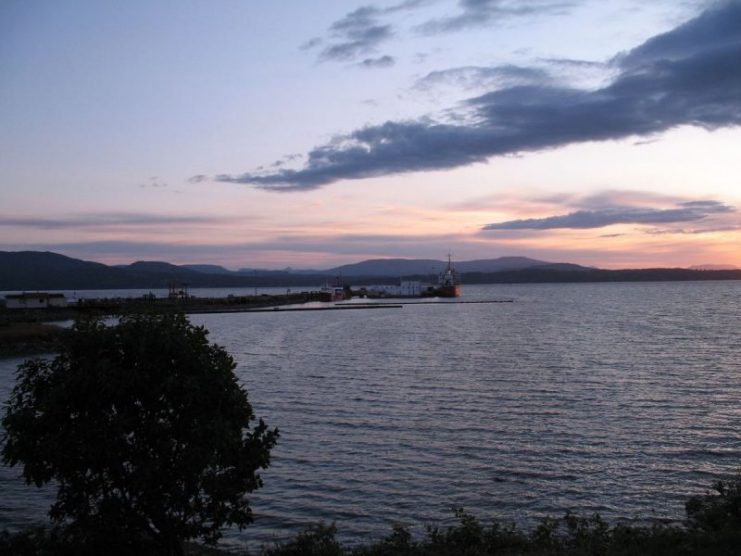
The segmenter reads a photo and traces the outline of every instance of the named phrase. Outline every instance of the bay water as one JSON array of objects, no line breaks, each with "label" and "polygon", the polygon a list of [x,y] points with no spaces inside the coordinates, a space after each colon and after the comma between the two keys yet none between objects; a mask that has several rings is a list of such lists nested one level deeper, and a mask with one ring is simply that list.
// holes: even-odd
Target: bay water
[{"label": "bay water", "polygon": [[[425,525],[451,524],[453,507],[461,507],[483,519],[496,518],[529,527],[545,516],[559,516],[568,510],[583,515],[598,513],[609,520],[682,520],[686,497],[705,492],[714,480],[731,477],[741,465],[741,282],[679,282],[671,283],[560,284],[464,286],[461,301],[513,300],[509,303],[418,303],[395,309],[193,315],[191,321],[210,330],[210,338],[232,353],[256,414],[282,432],[271,467],[262,474],[265,486],[250,497],[257,521],[243,531],[226,531],[225,547],[284,540],[314,522],[337,523],[340,539],[358,542],[377,540],[399,523],[421,534]],[[15,528],[43,520],[52,493],[23,485],[18,470],[0,467],[0,527]],[[0,359],[0,397],[7,400],[19,359]]]}]

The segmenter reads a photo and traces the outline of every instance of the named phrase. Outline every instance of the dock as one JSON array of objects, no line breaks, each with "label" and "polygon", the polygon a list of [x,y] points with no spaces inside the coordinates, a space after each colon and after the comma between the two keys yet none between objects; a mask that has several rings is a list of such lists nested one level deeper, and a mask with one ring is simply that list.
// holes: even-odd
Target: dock
[{"label": "dock", "polygon": [[[397,302],[396,304],[401,306],[420,305],[448,305],[471,304],[484,304],[507,303],[512,303],[513,299],[500,299],[496,300],[468,300],[446,301],[428,301],[430,300],[411,302]],[[366,307],[372,307],[378,305],[386,305],[382,303],[356,303],[352,305],[358,305]]]},{"label": "dock", "polygon": [[380,304],[356,304],[338,305],[314,307],[287,307],[275,306],[271,308],[220,308],[210,307],[192,308],[183,310],[187,314],[209,314],[232,313],[265,313],[288,312],[312,312],[342,310],[388,309],[402,309],[404,304],[378,303]]},{"label": "dock", "polygon": [[28,309],[19,309],[0,306],[0,323],[9,322],[37,322],[67,320],[86,315],[93,316],[118,315],[122,314],[182,312],[188,314],[249,313],[279,312],[394,309],[417,305],[435,305],[444,306],[466,304],[512,303],[512,299],[478,300],[464,300],[456,299],[436,300],[424,298],[414,300],[406,297],[384,297],[384,301],[352,302],[333,302],[318,292],[303,292],[271,295],[259,295],[231,296],[215,298],[201,298],[190,296],[159,298],[150,295],[134,298],[111,298],[70,300],[65,306]]}]

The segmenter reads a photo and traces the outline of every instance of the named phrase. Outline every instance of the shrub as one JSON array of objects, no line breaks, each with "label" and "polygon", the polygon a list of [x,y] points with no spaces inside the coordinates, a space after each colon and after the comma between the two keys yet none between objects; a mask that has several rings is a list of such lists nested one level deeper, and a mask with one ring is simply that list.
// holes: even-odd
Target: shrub
[{"label": "shrub", "polygon": [[269,466],[269,454],[279,435],[261,420],[252,428],[255,417],[246,393],[234,375],[235,361],[220,347],[209,344],[205,329],[191,325],[183,315],[136,315],[123,317],[114,327],[93,320],[77,322],[54,360],[32,360],[21,365],[2,423],[6,431],[3,460],[8,465],[22,464],[24,480],[39,486],[52,480],[57,484],[56,500],[49,513],[54,522],[65,525],[65,537],[73,544],[108,553],[134,550],[136,546],[153,546],[163,553],[182,554],[182,540],[196,538],[215,543],[223,526],[235,525],[242,528],[254,519],[246,495],[262,485],[258,471]]}]

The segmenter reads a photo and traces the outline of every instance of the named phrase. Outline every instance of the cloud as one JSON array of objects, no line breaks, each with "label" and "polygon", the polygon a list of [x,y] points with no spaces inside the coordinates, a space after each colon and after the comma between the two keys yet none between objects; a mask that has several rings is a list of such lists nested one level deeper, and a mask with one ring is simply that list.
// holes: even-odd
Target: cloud
[{"label": "cloud", "polygon": [[135,260],[164,260],[175,264],[190,263],[204,263],[209,262],[232,265],[235,261],[244,260],[245,256],[244,246],[240,244],[202,244],[179,241],[170,242],[110,240],[105,241],[9,244],[0,244],[1,250],[28,250],[51,251],[78,258],[90,259],[109,263],[129,263]]},{"label": "cloud", "polygon": [[390,38],[393,34],[391,24],[380,24],[377,19],[380,9],[370,6],[365,6],[355,10],[333,24],[330,28],[330,35],[337,41],[323,49],[320,54],[320,60],[325,61],[329,60],[342,61],[350,60],[367,53],[373,52],[380,43]]},{"label": "cloud", "polygon": [[[231,267],[240,264],[234,261],[265,259],[267,253],[282,253],[279,266],[294,265],[303,259],[302,254],[321,254],[343,259],[341,262],[356,262],[365,258],[394,256],[412,258],[428,257],[435,258],[440,257],[441,245],[452,248],[458,255],[468,246],[472,255],[480,242],[469,245],[466,237],[454,234],[429,235],[395,235],[391,234],[363,235],[349,234],[343,235],[302,234],[280,236],[264,240],[247,242],[237,241],[230,243],[196,243],[185,240],[175,241],[133,241],[123,240],[64,242],[52,243],[0,244],[0,250],[49,250],[77,257],[88,257],[98,260],[111,259],[131,261],[144,258],[166,260],[172,262],[203,262],[214,261]],[[315,267],[317,263],[314,256],[308,266]]]},{"label": "cloud", "polygon": [[626,53],[618,54],[613,61],[626,70],[649,71],[657,64],[661,65],[691,59],[699,54],[708,55],[717,50],[737,49],[740,40],[741,6],[737,0],[714,1],[716,7],[705,11],[695,18],[671,31],[656,36],[648,40],[639,47]]},{"label": "cloud", "polygon": [[551,65],[565,68],[596,69],[604,69],[608,65],[603,62],[588,60],[568,58],[543,58],[540,60]]},{"label": "cloud", "polygon": [[453,87],[471,94],[473,90],[490,91],[526,86],[537,87],[554,87],[567,85],[592,89],[605,86],[618,72],[613,63],[563,59],[539,58],[530,66],[511,64],[488,66],[462,66],[433,71],[417,80],[411,89],[426,92],[445,87]]},{"label": "cloud", "polygon": [[545,65],[551,75],[557,76],[553,82],[569,83],[573,86],[589,89],[594,89],[606,86],[620,74],[621,68],[615,64],[614,60],[603,61],[563,58],[538,58],[537,63]]},{"label": "cloud", "polygon": [[159,215],[144,213],[103,213],[101,214],[86,214],[63,218],[18,217],[14,216],[0,215],[0,227],[12,227],[50,230],[57,229],[75,229],[95,227],[139,226],[162,225],[190,225],[223,223],[226,219],[203,216],[179,216]]},{"label": "cloud", "polygon": [[644,233],[651,235],[694,235],[709,234],[725,232],[732,232],[741,231],[741,225],[731,225],[727,226],[723,226],[704,228],[693,228],[689,229],[685,228],[656,228],[648,230]]},{"label": "cloud", "polygon": [[376,58],[367,58],[358,64],[362,67],[371,69],[374,68],[383,68],[393,66],[395,63],[395,59],[391,56],[386,55]]},{"label": "cloud", "polygon": [[[308,50],[325,43],[329,43],[319,54],[319,61],[348,61],[357,59],[362,56],[375,52],[379,45],[393,37],[394,31],[392,24],[384,22],[384,18],[397,12],[414,9],[427,4],[430,0],[405,0],[397,4],[384,8],[369,5],[359,7],[333,23],[329,29],[329,36],[326,40],[316,37],[301,45],[301,50]],[[377,64],[365,60],[360,64],[368,67],[387,67],[393,64],[393,59],[389,56],[382,56]]]},{"label": "cloud", "polygon": [[446,211],[478,212],[502,211],[518,214],[542,214],[546,212],[572,212],[580,210],[596,210],[652,207],[657,208],[669,208],[679,206],[688,201],[686,197],[644,191],[611,189],[593,192],[586,195],[566,192],[544,194],[536,192],[525,193],[519,188],[505,189],[487,195],[461,200],[444,206]]},{"label": "cloud", "polygon": [[585,229],[600,228],[617,224],[662,224],[698,221],[712,215],[730,213],[736,210],[732,207],[716,201],[702,201],[683,202],[672,208],[666,209],[639,207],[613,207],[594,210],[580,210],[566,214],[542,218],[522,219],[484,225],[483,230],[543,230],[567,228],[572,229]]},{"label": "cloud", "polygon": [[319,37],[315,37],[308,40],[300,45],[299,48],[301,50],[309,50],[314,48],[318,46],[324,41]]},{"label": "cloud", "polygon": [[555,204],[581,209],[596,209],[632,207],[644,207],[649,205],[666,207],[667,206],[691,206],[696,203],[700,206],[718,207],[723,205],[715,201],[688,201],[683,197],[678,196],[646,191],[622,190],[611,189],[595,192],[585,196],[577,196],[564,194],[541,198],[544,202],[549,200]]},{"label": "cloud", "polygon": [[[300,45],[300,50],[311,50],[324,44],[319,53],[319,61],[352,61],[376,51],[379,45],[394,37],[395,29],[388,17],[399,12],[415,10],[431,4],[436,0],[405,0],[387,7],[365,5],[353,10],[331,24],[326,38],[314,37]],[[502,20],[516,17],[564,14],[584,0],[459,0],[459,14],[428,21],[417,26],[416,30],[425,34],[433,34],[489,25]]]},{"label": "cloud", "polygon": [[578,142],[612,140],[635,136],[650,136],[681,125],[693,125],[709,129],[741,125],[741,70],[741,2],[735,1],[710,10],[669,32],[650,40],[620,57],[620,72],[610,84],[595,90],[537,85],[519,86],[493,91],[468,100],[450,111],[460,117],[451,124],[430,117],[414,120],[392,121],[359,129],[312,149],[301,168],[283,168],[274,172],[250,172],[239,175],[217,175],[217,181],[251,184],[261,188],[279,191],[311,190],[340,180],[365,178],[417,171],[445,170],[485,161],[491,157],[554,148]]},{"label": "cloud", "polygon": [[553,0],[459,0],[460,11],[457,15],[445,17],[428,21],[418,27],[421,32],[431,34],[454,32],[476,27],[481,27],[515,17],[565,14],[581,2],[577,1]]},{"label": "cloud", "polygon": [[144,182],[139,184],[139,188],[164,188],[169,187],[167,183],[162,181],[156,176],[151,176]]},{"label": "cloud", "polygon": [[539,68],[514,65],[501,65],[497,66],[464,66],[431,72],[416,81],[414,89],[426,90],[443,85],[452,85],[463,89],[482,88],[499,88],[529,85],[546,85],[553,81],[552,77],[546,70]]}]

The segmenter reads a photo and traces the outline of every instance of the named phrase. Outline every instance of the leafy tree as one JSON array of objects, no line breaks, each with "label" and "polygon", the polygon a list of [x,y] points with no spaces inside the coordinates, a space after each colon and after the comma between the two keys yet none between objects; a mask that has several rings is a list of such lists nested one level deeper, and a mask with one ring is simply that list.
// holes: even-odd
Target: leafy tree
[{"label": "leafy tree", "polygon": [[134,546],[155,546],[161,553],[182,554],[182,540],[198,538],[215,543],[222,527],[234,525],[241,529],[254,519],[246,495],[263,485],[258,470],[268,468],[270,451],[278,439],[278,429],[270,430],[262,420],[250,427],[255,418],[245,390],[238,384],[231,356],[221,347],[209,344],[205,328],[192,326],[183,315],[135,315],[122,317],[119,323],[110,327],[98,321],[77,321],[66,339],[60,354],[52,360],[33,360],[22,364],[2,422],[6,432],[2,454],[5,464],[22,464],[25,481],[39,486],[52,480],[57,484],[57,497],[49,513],[53,521],[65,525],[69,539],[96,552],[130,551]]},{"label": "leafy tree", "polygon": [[713,484],[713,489],[717,494],[707,494],[703,496],[693,496],[685,504],[689,525],[694,528],[717,535],[723,532],[734,532],[741,542],[741,469],[735,477],[727,481],[718,481]]}]

